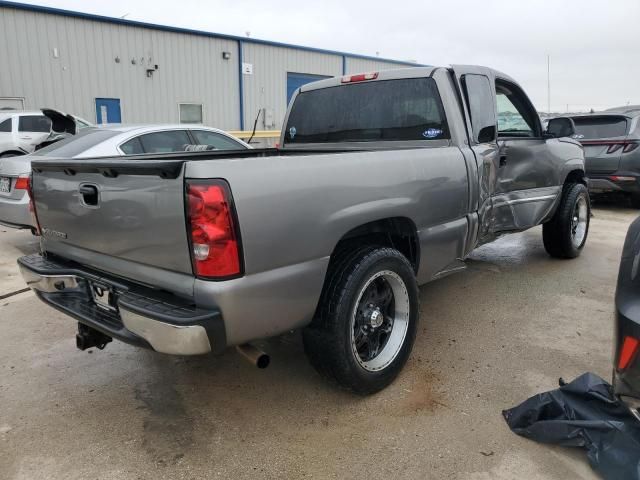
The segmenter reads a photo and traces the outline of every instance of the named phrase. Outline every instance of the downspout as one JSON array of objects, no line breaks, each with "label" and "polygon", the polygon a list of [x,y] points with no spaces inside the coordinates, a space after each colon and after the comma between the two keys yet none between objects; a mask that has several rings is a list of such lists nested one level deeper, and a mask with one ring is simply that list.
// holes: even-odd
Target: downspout
[{"label": "downspout", "polygon": [[244,132],[244,91],[243,68],[243,44],[241,40],[238,40],[238,70],[239,92],[239,108],[240,130]]}]

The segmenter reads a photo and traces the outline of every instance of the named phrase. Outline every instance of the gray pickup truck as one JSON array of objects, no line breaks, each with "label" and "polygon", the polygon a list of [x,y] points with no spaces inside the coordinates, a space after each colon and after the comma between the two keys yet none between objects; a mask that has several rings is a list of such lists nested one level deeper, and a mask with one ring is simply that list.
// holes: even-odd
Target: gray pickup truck
[{"label": "gray pickup truck", "polygon": [[323,80],[301,87],[289,105],[279,149],[147,155],[127,158],[71,159],[62,155],[73,143],[49,151],[46,158],[34,160],[30,191],[41,237],[42,253],[18,259],[24,279],[42,301],[78,320],[77,346],[102,348],[112,338],[160,352],[179,355],[219,352],[236,345],[263,367],[266,357],[247,343],[302,328],[305,351],[319,372],[360,395],[378,391],[392,382],[410,356],[419,317],[418,286],[464,268],[464,260],[474,248],[505,233],[522,231],[543,223],[543,245],[554,258],[578,257],[587,239],[590,209],[582,148],[574,139],[571,119],[553,119],[545,132],[530,100],[514,80],[492,69],[472,66],[399,69]]}]

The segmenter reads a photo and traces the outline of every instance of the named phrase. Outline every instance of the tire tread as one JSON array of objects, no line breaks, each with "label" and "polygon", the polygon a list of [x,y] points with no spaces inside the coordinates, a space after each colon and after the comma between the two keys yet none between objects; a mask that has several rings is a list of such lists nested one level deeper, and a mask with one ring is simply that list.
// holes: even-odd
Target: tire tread
[{"label": "tire tread", "polygon": [[[564,186],[560,203],[553,217],[550,221],[543,224],[543,241],[545,249],[550,256],[563,259],[575,258],[581,254],[582,247],[578,248],[574,247],[571,238],[570,225],[570,221],[575,203],[580,195],[586,194],[588,205],[589,203],[588,191],[585,186],[579,183],[571,183]],[[590,208],[588,208],[588,215],[590,215]],[[588,235],[588,223],[586,236]]]},{"label": "tire tread", "polygon": [[[400,261],[410,274],[413,281],[405,285],[417,305],[418,290],[411,264],[399,251],[389,247],[379,247],[372,245],[363,245],[344,249],[335,254],[328,271],[325,284],[314,320],[303,332],[304,347],[310,362],[321,376],[346,389],[359,394],[369,394],[381,390],[391,382],[405,363],[408,353],[401,358],[403,352],[398,353],[398,358],[373,381],[363,382],[362,377],[354,372],[349,358],[345,358],[344,346],[340,341],[345,319],[348,318],[352,298],[357,292],[358,283],[356,278],[366,266],[384,258],[393,258]],[[408,345],[409,353],[415,336],[416,319],[410,325],[403,349]]]}]

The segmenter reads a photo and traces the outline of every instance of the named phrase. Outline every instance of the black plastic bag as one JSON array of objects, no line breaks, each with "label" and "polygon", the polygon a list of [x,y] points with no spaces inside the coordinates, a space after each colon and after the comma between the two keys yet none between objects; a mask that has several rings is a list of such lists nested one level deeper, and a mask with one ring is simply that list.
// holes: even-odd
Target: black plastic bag
[{"label": "black plastic bag", "polygon": [[640,480],[640,423],[613,394],[611,385],[595,374],[585,373],[570,383],[564,385],[561,379],[559,389],[537,395],[530,398],[518,406],[503,412],[503,416],[513,432],[524,437],[544,443],[585,448],[592,468],[598,472],[603,478],[613,480]]}]

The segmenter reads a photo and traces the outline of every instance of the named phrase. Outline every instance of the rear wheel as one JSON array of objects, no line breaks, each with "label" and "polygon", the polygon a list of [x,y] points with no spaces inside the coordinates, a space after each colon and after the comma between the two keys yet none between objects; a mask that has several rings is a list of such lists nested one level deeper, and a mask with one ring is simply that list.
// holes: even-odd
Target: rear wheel
[{"label": "rear wheel", "polygon": [[316,316],[311,326],[303,332],[305,350],[313,366],[324,376],[335,381],[341,386],[359,394],[371,394],[384,388],[394,380],[408,359],[414,341],[418,317],[418,289],[413,270],[407,259],[398,251],[392,248],[360,247],[337,256],[329,273]]},{"label": "rear wheel", "polygon": [[560,258],[575,258],[579,256],[586,242],[590,219],[590,202],[587,188],[582,184],[569,184],[564,187],[561,200],[556,212],[551,220],[543,225],[543,240],[546,251],[553,257]]}]

